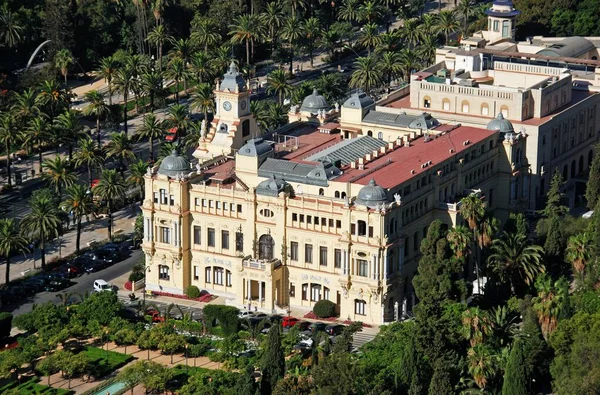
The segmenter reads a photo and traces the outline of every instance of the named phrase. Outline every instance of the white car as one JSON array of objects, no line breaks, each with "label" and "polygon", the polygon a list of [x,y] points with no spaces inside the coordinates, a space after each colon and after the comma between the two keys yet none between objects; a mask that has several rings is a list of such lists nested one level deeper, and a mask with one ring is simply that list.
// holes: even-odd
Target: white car
[{"label": "white car", "polygon": [[94,286],[94,292],[113,291],[113,286],[104,280],[100,279],[94,281],[93,288]]},{"label": "white car", "polygon": [[246,310],[243,310],[245,311],[241,311],[238,315],[238,318],[242,319],[254,317],[254,313],[250,311]]}]

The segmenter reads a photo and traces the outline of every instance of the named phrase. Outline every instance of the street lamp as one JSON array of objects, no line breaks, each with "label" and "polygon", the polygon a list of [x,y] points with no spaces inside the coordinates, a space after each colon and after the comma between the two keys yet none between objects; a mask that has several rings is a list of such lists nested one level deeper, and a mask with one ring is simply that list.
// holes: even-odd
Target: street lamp
[{"label": "street lamp", "polygon": [[185,348],[185,353],[186,373],[188,370],[188,348],[189,344],[186,343]]}]

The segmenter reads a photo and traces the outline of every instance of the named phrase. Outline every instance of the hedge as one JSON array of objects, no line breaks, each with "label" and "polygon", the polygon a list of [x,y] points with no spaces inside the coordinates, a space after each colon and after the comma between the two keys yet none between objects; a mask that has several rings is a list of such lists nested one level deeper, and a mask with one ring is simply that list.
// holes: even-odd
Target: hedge
[{"label": "hedge", "polygon": [[198,287],[194,285],[189,285],[185,290],[185,295],[192,299],[195,299],[200,297],[200,291]]},{"label": "hedge", "polygon": [[13,315],[9,313],[5,312],[1,312],[0,315],[0,338],[5,338],[10,336],[10,331],[11,333]]},{"label": "hedge", "polygon": [[328,300],[323,299],[317,302],[313,307],[313,311],[317,317],[322,318],[327,318],[331,317],[336,316],[336,304]]},{"label": "hedge", "polygon": [[213,328],[218,324],[222,329],[224,335],[229,336],[238,332],[239,324],[239,309],[231,306],[219,305],[208,305],[204,307],[203,312],[206,325],[208,330],[212,332]]}]

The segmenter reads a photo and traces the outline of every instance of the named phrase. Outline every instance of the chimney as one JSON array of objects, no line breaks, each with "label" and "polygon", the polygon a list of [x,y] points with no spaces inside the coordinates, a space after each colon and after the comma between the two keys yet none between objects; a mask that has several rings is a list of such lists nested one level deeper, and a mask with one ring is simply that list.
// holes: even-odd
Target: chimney
[{"label": "chimney", "polygon": [[[380,148],[380,152],[381,154],[385,154],[386,152],[387,151],[385,146]],[[392,149],[393,149],[393,147],[389,148]]]},{"label": "chimney", "polygon": [[350,164],[352,169],[356,169],[357,167],[357,162],[355,161],[354,161],[350,162]]},{"label": "chimney", "polygon": [[372,160],[372,155],[370,154],[366,154],[365,157],[363,164],[365,162],[368,162]]}]

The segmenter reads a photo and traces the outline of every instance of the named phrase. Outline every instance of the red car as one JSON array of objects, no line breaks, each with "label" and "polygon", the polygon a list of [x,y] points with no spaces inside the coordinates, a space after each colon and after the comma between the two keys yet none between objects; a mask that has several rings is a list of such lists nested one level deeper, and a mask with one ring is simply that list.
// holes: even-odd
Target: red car
[{"label": "red car", "polygon": [[145,314],[152,317],[152,322],[164,322],[165,318],[160,315],[159,311],[158,311],[154,309],[148,309]]},{"label": "red car", "polygon": [[169,129],[167,135],[165,136],[165,140],[168,142],[175,142],[178,138],[178,128],[176,127],[172,127],[174,128]]},{"label": "red car", "polygon": [[290,328],[296,325],[299,321],[299,319],[294,317],[284,317],[282,321],[282,327],[285,328]]}]

